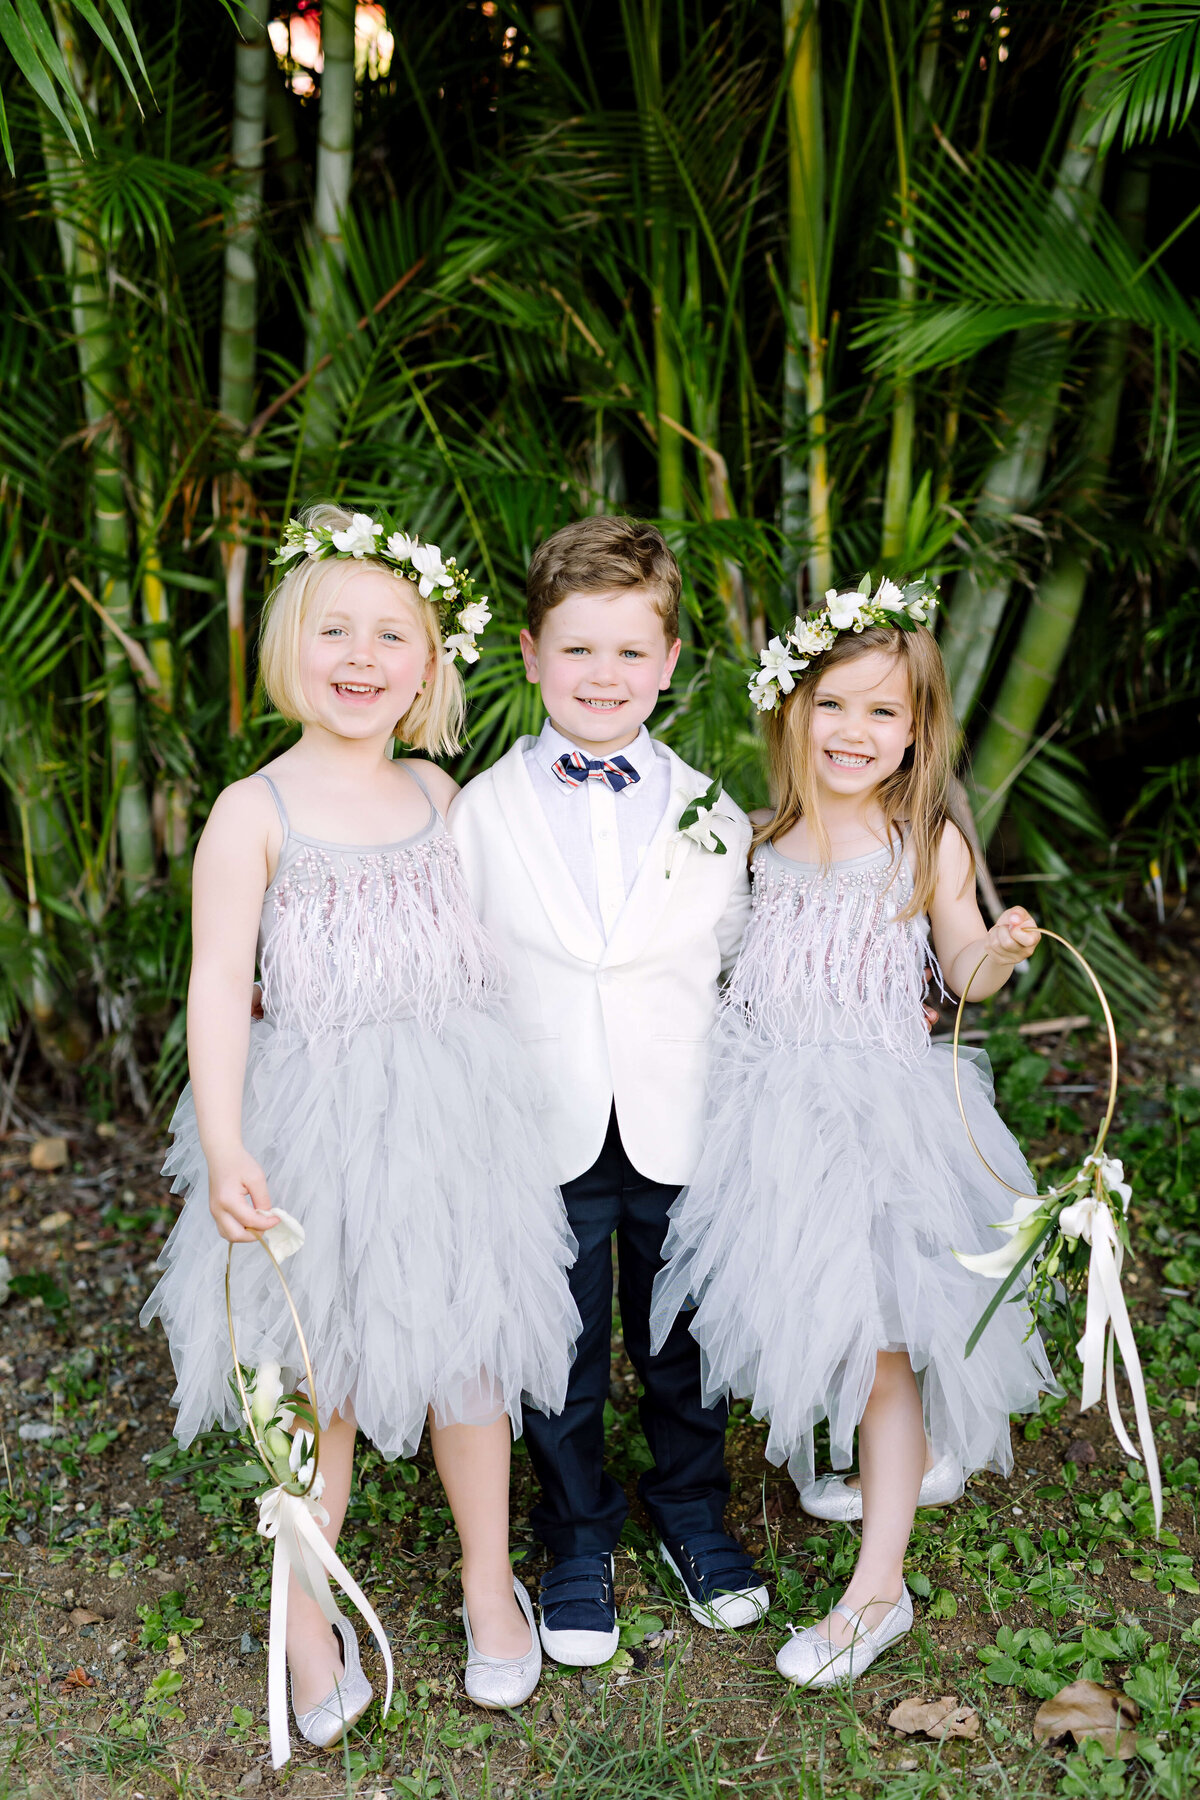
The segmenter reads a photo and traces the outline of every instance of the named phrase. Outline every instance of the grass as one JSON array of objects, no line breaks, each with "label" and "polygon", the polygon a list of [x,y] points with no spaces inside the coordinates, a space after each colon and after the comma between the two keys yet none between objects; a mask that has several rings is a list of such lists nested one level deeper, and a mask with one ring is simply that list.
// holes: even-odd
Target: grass
[{"label": "grass", "polygon": [[[736,1406],[729,1427],[733,1527],[772,1575],[775,1605],[762,1630],[725,1636],[695,1626],[635,1507],[618,1558],[621,1646],[603,1671],[547,1670],[536,1700],[518,1716],[479,1714],[462,1696],[456,1537],[426,1453],[391,1465],[363,1449],[342,1550],[379,1609],[396,1654],[397,1696],[386,1719],[374,1704],[338,1758],[299,1752],[278,1777],[266,1755],[264,1674],[269,1557],[212,1436],[182,1452],[168,1440],[170,1373],[161,1339],[135,1323],[169,1213],[155,1172],[162,1146],[149,1130],[72,1128],[73,1167],[35,1178],[19,1142],[0,1145],[0,1246],[28,1280],[4,1307],[0,1501],[0,1800],[157,1800],[161,1796],[443,1796],[449,1799],[719,1800],[724,1794],[911,1800],[1052,1800],[1105,1795],[1183,1800],[1200,1791],[1200,1605],[1196,1410],[1200,1377],[1200,1096],[1178,1057],[1163,1067],[1144,1049],[1138,1083],[1125,1091],[1115,1138],[1134,1179],[1136,1256],[1127,1276],[1163,1465],[1168,1512],[1157,1540],[1139,1465],[1124,1461],[1102,1416],[1077,1414],[1069,1344],[1055,1353],[1068,1392],[1016,1428],[1013,1479],[978,1476],[956,1507],[919,1513],[908,1563],[918,1627],[850,1691],[804,1696],[777,1680],[772,1658],[787,1629],[819,1617],[853,1563],[856,1532],[799,1513],[790,1482],[762,1461],[763,1428]],[[1002,1108],[1032,1143],[1045,1170],[1077,1151],[1093,1098],[1057,1089],[1092,1087],[1100,1063],[1089,1042],[1043,1055],[1009,1031],[992,1039]],[[1120,1689],[1140,1707],[1134,1757],[1033,1738],[1037,1706],[1075,1679]],[[943,1742],[893,1732],[887,1718],[900,1699],[946,1695],[977,1714],[977,1737]],[[646,1459],[631,1371],[617,1348],[608,1433],[614,1468],[631,1487]],[[513,1542],[518,1572],[533,1581],[542,1566],[527,1523],[534,1485],[520,1446],[514,1464]],[[55,1437],[20,1438],[27,1423],[52,1425]]]}]

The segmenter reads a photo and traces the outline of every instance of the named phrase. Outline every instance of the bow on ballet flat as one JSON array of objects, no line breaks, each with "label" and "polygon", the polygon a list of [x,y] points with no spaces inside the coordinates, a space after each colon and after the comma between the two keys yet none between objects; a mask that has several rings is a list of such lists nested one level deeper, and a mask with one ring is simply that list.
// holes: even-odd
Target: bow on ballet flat
[{"label": "bow on ballet flat", "polygon": [[[960,1115],[973,1151],[992,1178],[1016,1197],[1011,1217],[995,1226],[1009,1235],[1009,1243],[997,1251],[976,1255],[953,1252],[965,1267],[1002,1283],[968,1337],[965,1354],[970,1355],[997,1309],[1028,1265],[1041,1258],[1031,1285],[1048,1289],[1066,1256],[1072,1256],[1081,1240],[1089,1245],[1084,1330],[1076,1349],[1082,1363],[1080,1412],[1097,1404],[1103,1392],[1115,1435],[1126,1454],[1144,1463],[1158,1533],[1162,1519],[1161,1478],[1141,1366],[1121,1285],[1124,1248],[1122,1233],[1131,1194],[1120,1161],[1102,1154],[1115,1109],[1118,1079],[1118,1053],[1115,1026],[1108,1000],[1094,970],[1078,950],[1058,934],[1043,930],[1041,935],[1062,945],[1081,964],[1100,1002],[1108,1034],[1110,1075],[1107,1107],[1092,1150],[1069,1181],[1040,1195],[1015,1188],[992,1168],[973,1138],[963,1103],[960,1080],[959,1041],[966,996],[987,955],[983,957],[964,986],[956,1014],[953,1042],[955,1091]],[[1122,1419],[1116,1388],[1115,1350],[1119,1347],[1133,1401],[1138,1438],[1136,1447]]]},{"label": "bow on ballet flat", "polygon": [[390,1710],[394,1684],[393,1660],[387,1636],[370,1602],[321,1532],[330,1517],[320,1502],[325,1480],[319,1469],[320,1430],[315,1383],[306,1339],[280,1262],[303,1246],[304,1232],[299,1223],[276,1206],[279,1223],[257,1239],[271,1260],[290,1311],[305,1370],[313,1430],[296,1429],[283,1480],[280,1446],[270,1446],[276,1431],[268,1427],[266,1414],[274,1413],[279,1396],[277,1379],[264,1404],[254,1405],[247,1391],[236,1344],[231,1293],[232,1242],[229,1246],[225,1276],[225,1300],[235,1382],[254,1450],[274,1484],[258,1497],[258,1534],[273,1543],[268,1652],[268,1725],[273,1768],[280,1769],[291,1757],[286,1678],[286,1628],[291,1574],[332,1626],[339,1614],[329,1583],[330,1576],[368,1625],[382,1656],[387,1676],[383,1714]]}]

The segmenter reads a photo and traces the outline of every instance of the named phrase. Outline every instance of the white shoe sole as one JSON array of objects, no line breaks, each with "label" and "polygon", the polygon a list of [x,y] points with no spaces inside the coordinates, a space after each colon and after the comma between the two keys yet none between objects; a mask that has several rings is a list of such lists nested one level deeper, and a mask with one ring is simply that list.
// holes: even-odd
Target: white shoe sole
[{"label": "white shoe sole", "polygon": [[559,1664],[574,1667],[596,1667],[607,1663],[615,1653],[619,1644],[619,1627],[614,1626],[610,1633],[564,1630],[554,1630],[547,1627],[543,1619],[539,1626],[540,1639],[546,1655]]},{"label": "white shoe sole", "polygon": [[660,1556],[679,1580],[687,1598],[690,1615],[699,1623],[710,1629],[721,1630],[737,1630],[762,1621],[769,1613],[770,1595],[765,1585],[724,1595],[709,1604],[693,1598],[676,1563],[664,1545],[660,1543]]}]

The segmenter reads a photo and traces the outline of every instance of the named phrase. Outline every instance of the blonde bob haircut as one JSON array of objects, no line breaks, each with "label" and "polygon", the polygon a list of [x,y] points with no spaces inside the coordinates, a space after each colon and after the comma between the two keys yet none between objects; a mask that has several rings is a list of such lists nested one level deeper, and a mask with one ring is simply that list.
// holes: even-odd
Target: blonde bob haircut
[{"label": "blonde bob haircut", "polygon": [[812,720],[819,681],[824,672],[877,650],[895,657],[907,675],[915,738],[898,769],[877,789],[889,842],[909,842],[914,880],[914,895],[899,917],[911,917],[928,910],[934,893],[942,834],[949,819],[957,736],[942,655],[931,633],[922,627],[910,631],[870,625],[860,633],[840,632],[834,644],[805,670],[780,708],[764,716],[773,794],[778,795],[774,817],[756,831],[752,848],[779,837],[801,818],[806,818],[823,866],[830,865],[830,843],[818,810],[812,743]]},{"label": "blonde bob haircut", "polygon": [[[306,631],[315,628],[343,586],[359,568],[370,567],[392,575],[423,626],[434,670],[403,717],[395,723],[395,736],[403,744],[432,756],[451,755],[459,750],[465,712],[465,692],[457,665],[445,658],[439,611],[433,601],[423,599],[416,586],[383,560],[301,557],[292,561],[267,599],[259,636],[259,675],[268,697],[286,719],[314,723],[301,682],[301,648]],[[351,525],[351,512],[330,502],[312,506],[300,515],[303,526],[344,530]]]}]

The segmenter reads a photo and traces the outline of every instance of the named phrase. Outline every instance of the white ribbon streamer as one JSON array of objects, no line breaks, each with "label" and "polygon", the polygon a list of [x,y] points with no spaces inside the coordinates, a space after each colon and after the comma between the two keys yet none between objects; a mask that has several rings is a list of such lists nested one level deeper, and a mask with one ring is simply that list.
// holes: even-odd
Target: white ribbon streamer
[{"label": "white ribbon streamer", "polygon": [[331,1576],[367,1624],[379,1647],[388,1677],[383,1713],[389,1712],[393,1690],[393,1663],[388,1639],[371,1604],[321,1532],[320,1525],[328,1523],[328,1513],[312,1495],[298,1496],[277,1485],[259,1498],[258,1534],[274,1541],[268,1655],[268,1718],[273,1768],[277,1770],[290,1759],[285,1647],[290,1573],[294,1572],[303,1591],[314,1600],[331,1626],[339,1614],[326,1576]]},{"label": "white ribbon streamer", "polygon": [[[1086,1197],[1061,1210],[1057,1226],[1068,1238],[1082,1237],[1091,1244],[1084,1332],[1076,1348],[1083,1365],[1080,1405],[1081,1412],[1095,1405],[1103,1391],[1114,1433],[1127,1455],[1145,1463],[1157,1533],[1162,1523],[1162,1493],[1160,1472],[1149,1414],[1143,1375],[1120,1282],[1123,1251],[1108,1203]],[[1132,1395],[1141,1450],[1134,1446],[1121,1417],[1116,1392],[1114,1351],[1119,1346]]]}]

